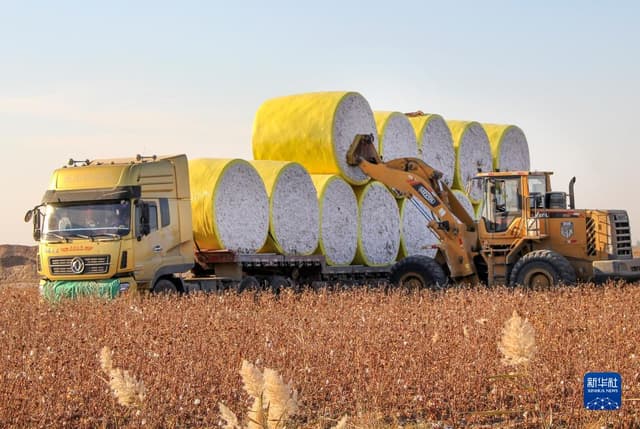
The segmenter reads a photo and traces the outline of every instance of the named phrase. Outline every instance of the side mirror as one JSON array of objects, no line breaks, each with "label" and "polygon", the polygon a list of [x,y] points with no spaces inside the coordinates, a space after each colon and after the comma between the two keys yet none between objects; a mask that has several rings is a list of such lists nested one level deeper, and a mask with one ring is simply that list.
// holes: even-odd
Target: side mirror
[{"label": "side mirror", "polygon": [[32,212],[33,222],[33,237],[35,241],[40,241],[41,237],[41,214],[38,208],[34,208]]},{"label": "side mirror", "polygon": [[27,223],[32,220],[34,209],[33,209],[26,211],[24,218],[24,222]]}]

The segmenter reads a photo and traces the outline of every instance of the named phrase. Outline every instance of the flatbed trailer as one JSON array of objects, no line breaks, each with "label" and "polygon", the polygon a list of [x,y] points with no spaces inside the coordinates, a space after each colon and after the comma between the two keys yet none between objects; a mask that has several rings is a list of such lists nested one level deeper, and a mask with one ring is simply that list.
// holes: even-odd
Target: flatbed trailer
[{"label": "flatbed trailer", "polygon": [[185,292],[204,291],[217,291],[231,289],[242,291],[247,289],[279,291],[284,288],[291,288],[299,290],[305,287],[341,286],[346,287],[360,284],[379,285],[388,282],[391,265],[372,267],[360,265],[332,266],[327,264],[324,255],[310,255],[306,256],[284,255],[272,253],[250,254],[237,253],[229,250],[199,250],[195,252],[197,266],[187,274],[179,277]]}]

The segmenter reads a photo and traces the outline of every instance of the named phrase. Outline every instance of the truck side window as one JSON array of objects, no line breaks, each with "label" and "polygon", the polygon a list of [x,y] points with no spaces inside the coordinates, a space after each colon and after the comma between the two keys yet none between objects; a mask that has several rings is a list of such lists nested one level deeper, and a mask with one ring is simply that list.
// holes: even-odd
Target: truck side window
[{"label": "truck side window", "polygon": [[169,203],[167,198],[160,198],[159,200],[160,206],[160,210],[161,226],[164,227],[168,226],[170,223],[170,214]]},{"label": "truck side window", "polygon": [[151,232],[159,230],[158,229],[158,212],[157,207],[154,203],[150,203],[152,204],[149,204],[149,215],[150,219],[149,220],[150,230]]},{"label": "truck side window", "polygon": [[[152,232],[158,230],[158,215],[157,204],[150,202],[147,203],[149,210],[149,232]],[[140,208],[136,207],[135,225],[137,234],[141,231],[141,220],[142,214]]]}]

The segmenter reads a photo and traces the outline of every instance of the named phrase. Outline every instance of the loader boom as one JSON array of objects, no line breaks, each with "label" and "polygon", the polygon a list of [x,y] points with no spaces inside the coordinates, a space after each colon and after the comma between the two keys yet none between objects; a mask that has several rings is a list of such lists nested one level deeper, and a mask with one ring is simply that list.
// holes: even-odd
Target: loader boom
[{"label": "loader boom", "polygon": [[442,174],[417,158],[400,158],[385,162],[381,160],[373,144],[373,135],[357,135],[347,154],[347,164],[354,166],[358,166],[364,173],[386,185],[402,196],[408,198],[424,216],[426,224],[440,239],[439,252],[449,269],[451,278],[473,282],[478,280],[473,258],[477,253],[478,241],[474,221],[462,206],[447,185],[440,180]]}]

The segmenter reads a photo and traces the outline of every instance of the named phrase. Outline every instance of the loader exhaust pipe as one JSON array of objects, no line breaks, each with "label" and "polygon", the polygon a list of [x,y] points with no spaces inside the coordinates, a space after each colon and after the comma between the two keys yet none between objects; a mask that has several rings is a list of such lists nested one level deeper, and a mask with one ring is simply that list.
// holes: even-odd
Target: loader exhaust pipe
[{"label": "loader exhaust pipe", "polygon": [[574,185],[576,181],[576,177],[575,176],[570,180],[569,185],[569,207],[571,210],[575,210],[575,202]]}]

